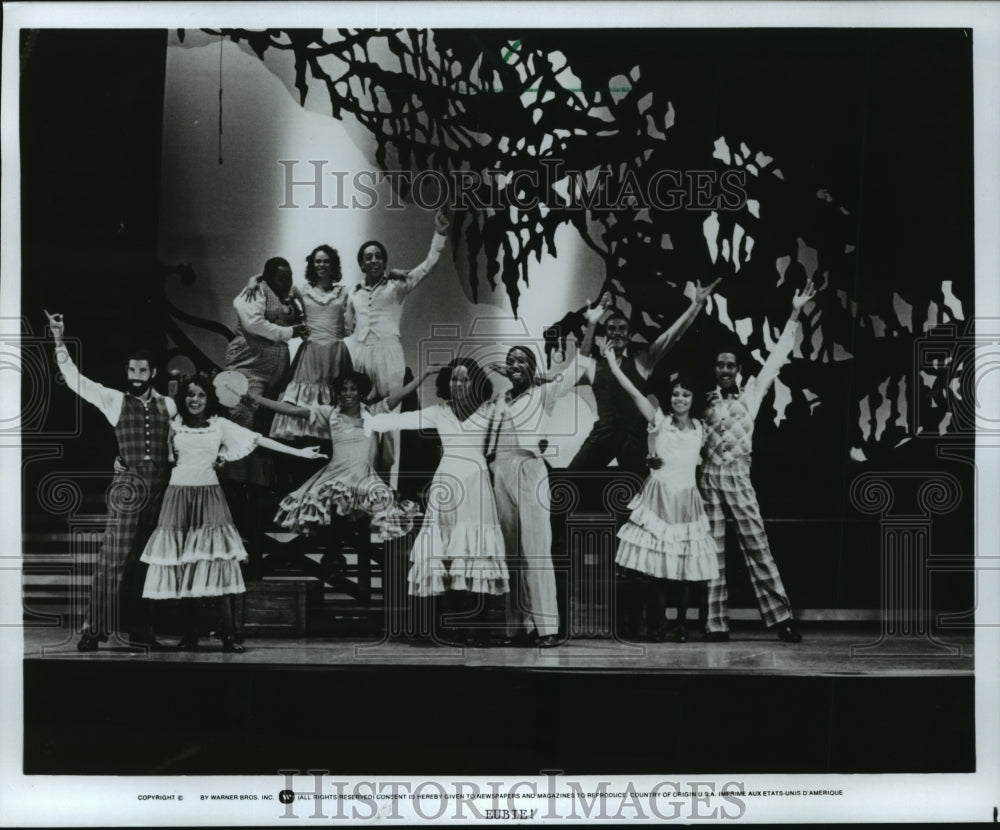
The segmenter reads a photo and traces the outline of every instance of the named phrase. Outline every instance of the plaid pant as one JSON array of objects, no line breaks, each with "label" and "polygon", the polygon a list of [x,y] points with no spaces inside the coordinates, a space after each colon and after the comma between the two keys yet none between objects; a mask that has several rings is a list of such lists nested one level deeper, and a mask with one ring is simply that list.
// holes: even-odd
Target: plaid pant
[{"label": "plaid pant", "polygon": [[741,548],[749,573],[762,619],[770,627],[791,618],[791,609],[778,570],[771,554],[757,499],[750,478],[750,458],[742,458],[723,466],[709,462],[703,466],[701,484],[705,507],[716,543],[720,576],[708,583],[708,616],[706,627],[707,632],[723,632],[728,630],[728,593],[725,569],[725,507],[729,510],[736,523]]}]

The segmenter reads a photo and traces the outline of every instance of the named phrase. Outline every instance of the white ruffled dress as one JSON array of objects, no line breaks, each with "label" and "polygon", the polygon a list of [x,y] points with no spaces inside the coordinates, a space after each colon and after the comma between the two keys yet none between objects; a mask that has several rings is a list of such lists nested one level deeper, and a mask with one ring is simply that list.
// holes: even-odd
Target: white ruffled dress
[{"label": "white ruffled dress", "polygon": [[207,426],[200,428],[186,427],[177,416],[171,423],[171,448],[176,460],[163,500],[157,526],[146,544],[141,560],[149,565],[142,596],[151,599],[170,599],[219,596],[246,592],[239,563],[248,558],[241,537],[233,524],[232,517],[214,468],[215,460],[232,461],[246,457],[254,450],[260,435],[219,416],[210,418]]},{"label": "white ruffled dress", "polygon": [[692,419],[693,430],[678,430],[671,418],[658,409],[655,420],[647,429],[654,438],[656,455],[664,462],[660,468],[652,470],[642,489],[629,504],[631,515],[618,533],[620,543],[615,562],[623,567],[658,578],[693,581],[711,580],[718,577],[718,561],[715,542],[696,482],[696,469],[700,459],[703,431],[701,423]]},{"label": "white ruffled dress", "polygon": [[[314,431],[318,426],[333,444],[330,462],[282,500],[274,522],[298,533],[313,533],[330,524],[335,514],[356,520],[362,514],[371,517],[371,526],[383,541],[405,535],[413,528],[413,518],[419,514],[418,506],[409,500],[399,500],[374,469],[377,441],[374,435],[342,416],[338,407],[319,404],[309,405],[310,415],[309,422]],[[384,403],[380,402],[371,411],[385,411]]]},{"label": "white ruffled dress", "polygon": [[489,414],[485,405],[463,422],[458,419],[449,405],[444,404],[410,412],[364,415],[365,428],[379,432],[414,429],[437,429],[442,445],[442,457],[427,492],[427,508],[424,521],[411,550],[411,567],[408,578],[410,596],[432,596],[451,590],[501,596],[509,592],[509,573],[506,565],[503,539],[483,448],[489,424]]}]

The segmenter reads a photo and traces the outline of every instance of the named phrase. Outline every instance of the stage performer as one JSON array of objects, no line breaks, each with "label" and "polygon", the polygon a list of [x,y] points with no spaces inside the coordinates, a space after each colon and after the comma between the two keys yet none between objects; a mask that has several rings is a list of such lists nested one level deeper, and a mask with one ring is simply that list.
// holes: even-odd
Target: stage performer
[{"label": "stage performer", "polygon": [[558,645],[559,618],[555,576],[551,557],[552,539],[548,474],[542,455],[547,444],[547,422],[556,398],[563,394],[575,371],[571,365],[566,367],[555,384],[540,384],[536,356],[530,347],[514,346],[507,353],[505,363],[491,367],[510,381],[510,388],[496,398],[490,415],[486,448],[492,474],[494,494],[502,533],[510,579],[510,590],[506,597],[506,644],[550,647]]},{"label": "stage performer", "polygon": [[793,347],[801,309],[816,294],[811,280],[793,297],[791,314],[780,337],[757,376],[749,379],[740,390],[737,380],[741,367],[734,352],[726,350],[717,353],[715,367],[716,389],[709,393],[704,414],[705,438],[701,488],[717,547],[719,575],[709,583],[706,640],[724,641],[729,639],[728,597],[725,565],[725,510],[734,518],[743,554],[763,621],[784,641],[796,643],[802,639],[794,624],[788,599],[770,550],[750,472],[754,423],[763,399]]},{"label": "stage performer", "polygon": [[692,582],[703,583],[718,576],[718,560],[715,543],[696,480],[696,469],[701,459],[703,427],[691,414],[695,385],[681,377],[670,380],[660,398],[660,406],[655,408],[625,374],[616,360],[608,360],[609,368],[647,422],[651,445],[656,461],[641,491],[629,504],[630,517],[617,534],[620,542],[615,562],[621,567],[653,580],[653,590],[647,593],[647,622],[649,639],[660,643],[666,639],[667,581],[679,582],[678,614],[674,640],[685,643],[688,638],[686,618]]},{"label": "stage performer", "polygon": [[621,311],[607,311],[611,296],[606,294],[598,306],[585,312],[588,323],[577,359],[582,372],[581,382],[586,380],[592,386],[597,408],[597,419],[590,433],[566,469],[573,472],[604,469],[612,459],[617,459],[619,467],[642,480],[646,473],[647,439],[646,422],[612,374],[606,357],[592,358],[587,355],[598,323],[603,321],[607,340],[624,375],[641,391],[653,368],[676,343],[692,324],[718,281],[703,288],[698,282],[689,308],[647,348],[634,348],[630,343],[630,323]]},{"label": "stage performer", "polygon": [[471,644],[483,643],[486,597],[508,593],[509,583],[501,531],[484,452],[492,385],[481,366],[472,358],[457,358],[437,374],[436,391],[442,403],[411,412],[363,415],[366,428],[376,431],[422,429],[437,429],[442,445],[442,456],[429,488],[427,513],[412,549],[408,579],[410,595],[419,599],[444,595],[445,611],[462,616],[462,621],[470,624],[462,629],[455,626],[447,637]]},{"label": "stage performer", "polygon": [[[152,600],[217,598],[218,628],[224,652],[242,653],[245,649],[235,638],[231,601],[232,595],[246,592],[239,563],[248,559],[242,540],[232,522],[230,510],[215,472],[216,460],[230,462],[244,457],[258,447],[310,459],[321,457],[316,447],[295,449],[266,438],[218,415],[219,407],[214,387],[206,377],[198,375],[182,381],[176,397],[177,416],[170,424],[170,450],[177,463],[171,473],[156,526],[140,558],[149,566],[142,595]],[[193,606],[187,614],[188,629],[177,649],[192,651],[198,648],[197,610]]]},{"label": "stage performer", "polygon": [[108,388],[81,375],[70,358],[63,339],[65,326],[62,314],[45,312],[55,346],[56,359],[67,387],[100,410],[115,431],[119,453],[108,502],[109,519],[105,540],[98,554],[93,574],[90,600],[77,649],[82,652],[94,651],[114,632],[125,633],[129,645],[155,650],[163,648],[154,636],[151,609],[141,596],[146,567],[139,560],[140,552],[155,524],[170,468],[167,449],[168,423],[176,413],[174,402],[151,388],[157,373],[151,355],[145,351],[134,351],[127,356],[127,392]]},{"label": "stage performer", "polygon": [[[281,395],[281,400],[294,406],[307,408],[314,404],[329,406],[334,400],[332,386],[337,377],[352,370],[352,361],[344,340],[344,322],[348,291],[342,281],[340,256],[336,250],[325,244],[317,247],[306,257],[305,286],[292,288],[291,295],[302,307],[309,334],[296,353],[292,378]],[[271,437],[288,441],[305,438],[329,439],[324,421],[305,419],[279,412],[274,418],[270,432]]]},{"label": "stage performer", "polygon": [[[387,271],[388,254],[383,244],[375,240],[365,241],[358,250],[357,260],[365,279],[349,294],[345,315],[345,331],[354,334],[353,367],[373,380],[373,398],[383,398],[404,385],[405,359],[400,337],[400,324],[404,302],[409,294],[422,282],[435,266],[445,245],[449,222],[447,214],[442,211],[435,216],[435,233],[427,256],[421,264],[408,271]],[[397,437],[386,434],[380,438],[380,456],[376,468],[387,475],[395,461]]]},{"label": "stage performer", "polygon": [[[289,341],[295,337],[307,338],[311,332],[309,326],[299,321],[299,312],[290,293],[292,282],[291,268],[285,259],[276,256],[266,262],[261,276],[252,278],[249,284],[232,302],[237,318],[236,335],[228,345],[225,358],[225,369],[239,372],[247,378],[250,392],[274,397],[289,368]],[[223,478],[258,485],[266,485],[269,480],[268,470],[243,460],[224,466]],[[229,414],[234,422],[248,429],[254,427],[257,408],[245,397]]]},{"label": "stage performer", "polygon": [[363,430],[362,413],[388,412],[421,384],[426,374],[370,407],[363,403],[371,388],[371,382],[365,375],[350,371],[338,376],[333,382],[334,404],[313,403],[307,407],[270,400],[255,394],[255,402],[290,419],[301,419],[322,426],[332,447],[330,462],[282,500],[274,521],[284,528],[307,535],[328,533],[330,538],[321,563],[331,573],[343,568],[342,544],[349,533],[366,544],[371,528],[375,528],[383,541],[405,535],[412,529],[414,517],[419,513],[417,505],[409,500],[398,501],[390,489],[373,469],[377,441],[372,432]]}]

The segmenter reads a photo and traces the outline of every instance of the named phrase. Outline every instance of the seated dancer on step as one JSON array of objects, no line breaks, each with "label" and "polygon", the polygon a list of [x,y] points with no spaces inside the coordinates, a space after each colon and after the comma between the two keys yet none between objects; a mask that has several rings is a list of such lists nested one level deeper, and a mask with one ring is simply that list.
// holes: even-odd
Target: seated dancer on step
[{"label": "seated dancer on step", "polygon": [[654,579],[654,589],[646,596],[653,601],[647,604],[648,639],[658,642],[666,640],[666,584],[668,580],[679,582],[678,622],[674,637],[677,642],[687,642],[686,616],[692,582],[705,582],[718,576],[718,561],[710,526],[696,482],[696,468],[700,461],[703,433],[702,425],[690,416],[695,386],[683,378],[672,379],[660,397],[661,407],[654,407],[625,374],[616,360],[608,360],[609,368],[647,422],[653,452],[658,462],[651,464],[651,471],[641,491],[629,504],[631,515],[618,533],[620,543],[615,562],[621,567]]},{"label": "seated dancer on step", "polygon": [[[344,322],[348,291],[342,281],[340,257],[337,251],[328,245],[320,245],[306,257],[305,286],[292,288],[290,296],[304,309],[304,322],[309,328],[309,334],[296,353],[292,378],[281,394],[281,400],[292,405],[307,408],[314,404],[331,405],[334,401],[333,384],[337,377],[352,370],[352,361],[344,340]],[[325,441],[330,437],[323,420],[305,419],[279,412],[274,418],[270,432],[271,437],[287,441],[304,438],[319,438]]]},{"label": "seated dancer on step", "polygon": [[800,311],[815,296],[811,278],[801,291],[796,291],[792,301],[792,312],[780,337],[757,376],[749,379],[741,390],[736,382],[741,368],[735,352],[724,350],[717,352],[715,368],[717,387],[708,395],[704,416],[705,437],[701,487],[717,548],[719,575],[709,583],[706,640],[722,641],[729,640],[728,597],[725,563],[725,511],[734,517],[741,547],[763,621],[784,641],[796,643],[802,639],[794,624],[789,603],[779,572],[771,554],[755,491],[751,482],[750,469],[754,423],[763,399],[793,347]]},{"label": "seated dancer on step", "polygon": [[420,514],[417,505],[409,501],[398,501],[390,489],[375,471],[376,437],[362,428],[362,413],[388,412],[420,385],[426,375],[414,381],[370,407],[362,403],[370,391],[371,382],[365,375],[351,371],[339,375],[333,382],[333,404],[314,403],[307,407],[271,400],[257,395],[253,396],[255,403],[279,413],[288,420],[297,419],[309,422],[313,432],[321,425],[332,447],[330,462],[281,501],[275,522],[286,529],[305,534],[329,533],[330,539],[321,564],[332,577],[344,568],[342,545],[347,535],[354,535],[367,547],[370,528],[375,528],[383,541],[404,535],[412,529],[414,516]]},{"label": "seated dancer on step", "polygon": [[67,388],[98,408],[115,430],[119,453],[113,480],[108,492],[108,528],[95,563],[88,609],[85,615],[82,636],[76,647],[82,652],[94,651],[114,632],[125,632],[130,645],[155,650],[163,648],[154,637],[150,605],[141,599],[146,567],[138,558],[156,522],[170,469],[167,448],[168,423],[176,413],[174,401],[157,393],[151,386],[157,372],[150,353],[136,350],[126,357],[127,391],[110,389],[81,375],[69,356],[63,341],[64,323],[62,314],[46,313],[55,346],[55,357]]},{"label": "seated dancer on step", "polygon": [[[264,437],[217,415],[219,406],[213,384],[203,375],[183,380],[176,398],[178,415],[170,425],[170,450],[176,461],[163,500],[157,524],[140,559],[149,565],[142,596],[153,600],[217,598],[218,626],[224,652],[242,652],[244,648],[235,638],[231,602],[232,595],[246,592],[239,564],[248,557],[215,473],[215,465],[219,459],[228,462],[245,457],[257,447],[307,458],[321,458],[316,448],[294,449]],[[191,651],[198,649],[197,610],[191,606],[187,618],[189,629],[176,648]]]},{"label": "seated dancer on step", "polygon": [[[400,324],[404,303],[407,297],[430,273],[435,266],[445,245],[449,221],[447,213],[439,212],[435,219],[435,233],[427,256],[421,264],[407,271],[387,270],[388,254],[384,245],[374,239],[362,244],[356,256],[365,279],[348,296],[345,314],[345,332],[354,335],[355,341],[353,365],[355,369],[369,376],[373,380],[373,398],[383,398],[404,385],[405,359],[400,337]],[[380,437],[380,457],[376,466],[379,471],[387,474],[394,464],[397,441],[391,434]]]},{"label": "seated dancer on step", "polygon": [[412,547],[408,594],[420,599],[444,595],[446,610],[452,613],[443,636],[451,642],[485,643],[484,620],[487,596],[507,594],[509,587],[503,540],[484,452],[492,384],[479,364],[471,358],[457,358],[437,374],[436,389],[442,403],[413,412],[364,415],[365,427],[375,431],[423,429],[437,429],[442,445],[442,456],[428,490],[426,516]]}]

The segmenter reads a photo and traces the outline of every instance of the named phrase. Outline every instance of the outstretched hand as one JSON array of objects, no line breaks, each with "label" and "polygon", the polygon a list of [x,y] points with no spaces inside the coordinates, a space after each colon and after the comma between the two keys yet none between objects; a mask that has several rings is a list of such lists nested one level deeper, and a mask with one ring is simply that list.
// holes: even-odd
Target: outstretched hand
[{"label": "outstretched hand", "polygon": [[804,305],[813,299],[816,293],[813,281],[811,278],[807,280],[806,284],[801,290],[797,290],[792,300],[792,306],[794,312],[800,312]]},{"label": "outstretched hand", "polygon": [[48,325],[54,339],[58,342],[62,339],[64,331],[64,322],[62,313],[50,314],[48,311],[43,309],[48,321]]},{"label": "outstretched hand", "polygon": [[590,300],[587,301],[588,308],[582,313],[589,324],[594,324],[600,322],[606,313],[608,313],[612,303],[612,296],[610,292],[605,292],[602,296],[599,302],[594,308],[590,308]]},{"label": "outstretched hand", "polygon": [[320,452],[319,446],[312,446],[300,450],[299,455],[304,458],[313,460],[318,459],[327,459],[326,455]]},{"label": "outstretched hand", "polygon": [[704,303],[711,294],[716,286],[721,280],[723,278],[720,277],[706,286],[702,286],[700,280],[695,282],[695,291],[694,302],[699,305]]}]

